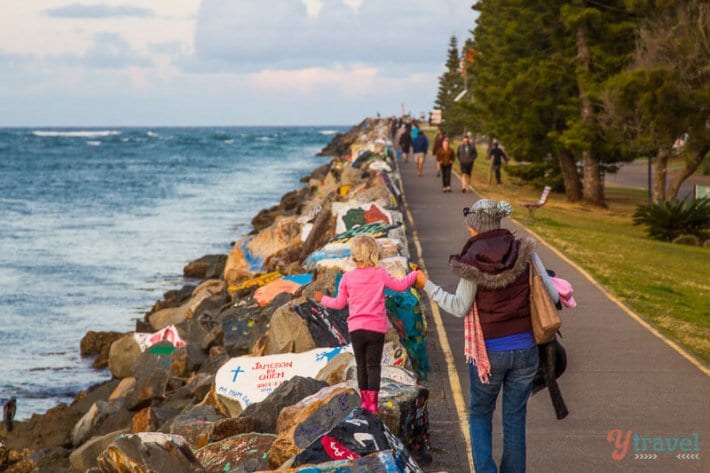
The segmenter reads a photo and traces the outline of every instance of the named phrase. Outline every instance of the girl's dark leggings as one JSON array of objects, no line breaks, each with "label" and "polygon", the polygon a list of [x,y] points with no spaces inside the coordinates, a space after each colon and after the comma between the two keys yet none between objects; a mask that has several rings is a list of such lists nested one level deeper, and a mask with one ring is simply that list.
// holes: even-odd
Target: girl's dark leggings
[{"label": "girl's dark leggings", "polygon": [[358,386],[360,390],[372,390],[379,391],[380,387],[381,369],[381,362],[385,337],[384,333],[375,332],[367,330],[356,330],[350,333],[354,353],[356,361]]}]

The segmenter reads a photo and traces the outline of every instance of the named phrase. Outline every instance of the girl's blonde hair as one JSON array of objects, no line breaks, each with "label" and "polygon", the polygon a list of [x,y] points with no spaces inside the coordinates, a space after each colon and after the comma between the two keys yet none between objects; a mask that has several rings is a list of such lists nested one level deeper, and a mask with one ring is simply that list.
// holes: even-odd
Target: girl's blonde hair
[{"label": "girl's blonde hair", "polygon": [[374,267],[378,265],[379,261],[379,247],[375,239],[369,235],[362,234],[354,237],[351,243],[351,256],[355,262],[359,262],[368,267]]}]

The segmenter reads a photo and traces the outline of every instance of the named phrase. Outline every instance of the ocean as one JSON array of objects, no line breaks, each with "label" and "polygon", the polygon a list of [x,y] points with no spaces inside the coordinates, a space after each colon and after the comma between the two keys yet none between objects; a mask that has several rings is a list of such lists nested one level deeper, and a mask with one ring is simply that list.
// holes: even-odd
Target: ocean
[{"label": "ocean", "polygon": [[186,263],[207,254],[230,252],[230,243],[251,230],[250,220],[260,209],[277,204],[283,194],[302,186],[299,179],[331,158],[314,156],[344,127],[318,127],[135,128],[67,129],[44,128],[0,129],[0,389],[0,403],[14,396],[18,399],[17,419],[26,419],[34,413],[41,413],[61,402],[70,402],[79,391],[111,377],[109,371],[91,369],[92,360],[80,358],[79,343],[87,331],[131,331],[162,293],[183,286],[182,269]]}]

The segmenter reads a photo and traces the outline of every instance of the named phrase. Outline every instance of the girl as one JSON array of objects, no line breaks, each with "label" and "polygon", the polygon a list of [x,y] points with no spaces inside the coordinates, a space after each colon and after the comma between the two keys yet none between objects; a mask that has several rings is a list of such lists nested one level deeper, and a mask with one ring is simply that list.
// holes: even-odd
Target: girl
[{"label": "girl", "polygon": [[316,291],[313,298],[324,307],[341,310],[348,304],[349,308],[348,327],[356,361],[358,385],[360,390],[363,408],[371,413],[378,414],[378,397],[380,385],[381,363],[385,335],[388,330],[388,322],[385,305],[384,289],[388,288],[394,291],[403,291],[411,287],[416,279],[418,271],[411,272],[401,280],[393,277],[383,268],[379,266],[379,249],[376,240],[368,235],[359,235],[353,238],[350,251],[357,268],[345,273],[341,279],[336,299]]}]

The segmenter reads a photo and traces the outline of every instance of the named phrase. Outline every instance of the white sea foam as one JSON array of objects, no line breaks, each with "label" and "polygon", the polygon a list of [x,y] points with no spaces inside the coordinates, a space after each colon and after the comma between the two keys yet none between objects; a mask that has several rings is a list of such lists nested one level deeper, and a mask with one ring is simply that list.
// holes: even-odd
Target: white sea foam
[{"label": "white sea foam", "polygon": [[233,139],[228,139],[223,141],[225,142],[223,143],[228,144],[232,144],[236,141]]},{"label": "white sea foam", "polygon": [[334,135],[338,132],[335,130],[320,130],[319,133],[326,136]]},{"label": "white sea foam", "polygon": [[272,139],[271,137],[267,136],[262,136],[258,138],[258,141],[271,141]]},{"label": "white sea foam", "polygon": [[158,134],[154,132],[150,131],[147,131],[146,134],[149,137],[153,138],[158,136]]},{"label": "white sea foam", "polygon": [[103,130],[89,131],[83,130],[81,131],[33,131],[33,135],[40,137],[70,137],[93,138],[120,135],[120,131],[110,130]]},{"label": "white sea foam", "polygon": [[86,141],[87,145],[92,146],[101,146],[101,141]]}]

